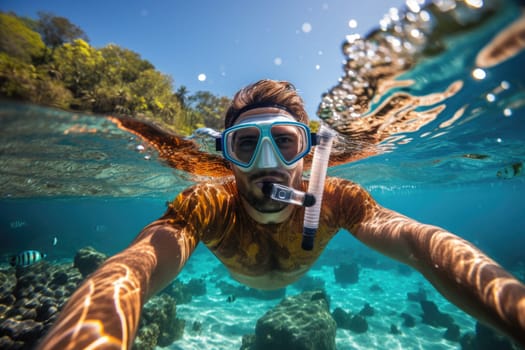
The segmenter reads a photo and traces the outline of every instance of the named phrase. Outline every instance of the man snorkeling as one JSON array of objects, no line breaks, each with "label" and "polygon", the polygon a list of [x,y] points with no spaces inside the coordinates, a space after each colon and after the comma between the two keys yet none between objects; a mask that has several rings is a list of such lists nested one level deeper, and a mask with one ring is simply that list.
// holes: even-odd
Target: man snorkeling
[{"label": "man snorkeling", "polygon": [[[54,326],[40,345],[40,349],[78,349],[88,347],[92,349],[130,348],[138,326],[142,305],[153,295],[172,281],[182,269],[199,242],[203,243],[227,268],[234,279],[248,286],[263,289],[281,288],[296,281],[308,271],[337,232],[344,229],[368,246],[419,271],[444,296],[459,307],[479,320],[501,331],[523,346],[525,342],[525,286],[470,243],[438,227],[423,224],[381,206],[362,188],[351,181],[329,177],[321,183],[322,203],[318,194],[312,198],[304,194],[309,189],[309,182],[303,179],[304,159],[317,137],[311,135],[302,100],[291,83],[268,80],[262,80],[240,90],[234,97],[225,117],[225,129],[218,143],[235,176],[212,183],[199,183],[180,193],[170,205],[163,216],[144,228],[128,248],[110,258],[82,284],[66,304]],[[304,242],[302,234],[305,207],[317,202],[321,209],[315,237],[308,231]],[[299,195],[301,205],[289,204],[288,197],[294,193]]]}]

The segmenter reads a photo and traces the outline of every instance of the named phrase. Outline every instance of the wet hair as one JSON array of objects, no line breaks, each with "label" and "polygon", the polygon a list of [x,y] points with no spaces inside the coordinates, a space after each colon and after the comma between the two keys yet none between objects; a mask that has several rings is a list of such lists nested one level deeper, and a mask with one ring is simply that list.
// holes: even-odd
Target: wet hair
[{"label": "wet hair", "polygon": [[304,103],[302,99],[298,94],[293,84],[285,81],[279,81],[264,79],[243,88],[235,94],[225,116],[225,128],[231,127],[239,116],[247,110],[264,107],[273,107],[285,110],[290,114],[298,121],[308,125],[309,119],[304,107]]}]

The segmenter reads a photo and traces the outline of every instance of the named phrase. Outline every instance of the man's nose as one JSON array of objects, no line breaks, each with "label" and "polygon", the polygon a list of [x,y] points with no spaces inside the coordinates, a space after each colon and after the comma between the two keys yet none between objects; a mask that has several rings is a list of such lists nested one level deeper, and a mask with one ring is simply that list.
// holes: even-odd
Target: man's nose
[{"label": "man's nose", "polygon": [[274,150],[269,140],[266,139],[262,141],[261,150],[259,156],[257,167],[261,169],[266,168],[277,168],[279,164]]}]

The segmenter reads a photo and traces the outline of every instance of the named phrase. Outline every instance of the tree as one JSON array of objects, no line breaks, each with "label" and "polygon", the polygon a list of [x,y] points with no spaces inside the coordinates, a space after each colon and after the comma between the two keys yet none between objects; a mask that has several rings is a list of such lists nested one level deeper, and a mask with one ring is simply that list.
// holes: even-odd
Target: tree
[{"label": "tree", "polygon": [[76,39],[81,39],[89,43],[89,39],[82,29],[71,23],[67,18],[56,16],[54,14],[45,12],[38,12],[39,19],[38,24],[38,29],[45,44],[50,47],[52,51],[56,48],[65,43],[72,42]]},{"label": "tree", "polygon": [[223,117],[230,103],[230,99],[223,97],[218,97],[206,91],[199,91],[189,98],[191,106],[194,110],[195,115],[192,116],[193,121],[190,123],[195,127],[202,127],[204,126],[216,129],[223,129]]},{"label": "tree", "polygon": [[110,44],[99,50],[104,58],[104,76],[113,83],[120,84],[124,84],[132,82],[138,79],[141,72],[151,69],[155,67],[148,61],[141,58],[140,55],[130,50],[126,49],[114,44]]},{"label": "tree", "polygon": [[188,95],[189,92],[186,86],[182,85],[177,89],[177,90],[175,94],[179,101],[183,109],[187,108],[186,107]]},{"label": "tree", "polygon": [[25,25],[24,21],[13,15],[2,13],[0,13],[0,52],[5,52],[10,56],[18,59],[26,63],[32,63],[32,62],[45,54],[46,47],[39,34],[33,31]]},{"label": "tree", "polygon": [[101,81],[101,73],[100,69],[103,65],[103,58],[100,52],[81,39],[77,39],[70,43],[66,43],[56,49],[53,58],[56,69],[59,73],[62,81],[72,92],[75,98],[81,98],[92,93],[93,89]]}]

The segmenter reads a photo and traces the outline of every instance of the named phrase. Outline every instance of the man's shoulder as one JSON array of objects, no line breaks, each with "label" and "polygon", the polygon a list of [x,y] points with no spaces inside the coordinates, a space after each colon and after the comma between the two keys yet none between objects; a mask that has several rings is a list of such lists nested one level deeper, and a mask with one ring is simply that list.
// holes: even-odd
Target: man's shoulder
[{"label": "man's shoulder", "polygon": [[360,185],[350,180],[337,177],[327,177],[325,183],[325,194],[340,197],[342,196],[354,198],[358,197],[360,198],[367,197],[371,197],[368,191]]},{"label": "man's shoulder", "polygon": [[225,178],[221,179],[215,179],[207,181],[202,181],[194,184],[181,191],[177,197],[187,198],[189,197],[206,198],[210,199],[210,196],[215,196],[219,195],[223,196],[228,195],[235,195],[236,189],[235,183],[233,178]]},{"label": "man's shoulder", "polygon": [[350,180],[338,177],[326,177],[325,183],[325,187],[326,186],[337,188],[348,187],[346,186],[355,187],[360,187],[358,184]]},{"label": "man's shoulder", "polygon": [[236,188],[235,185],[235,180],[232,175],[231,177],[214,178],[203,181],[198,182],[189,188],[197,190],[205,190],[214,189],[220,191],[224,191],[229,192]]}]

